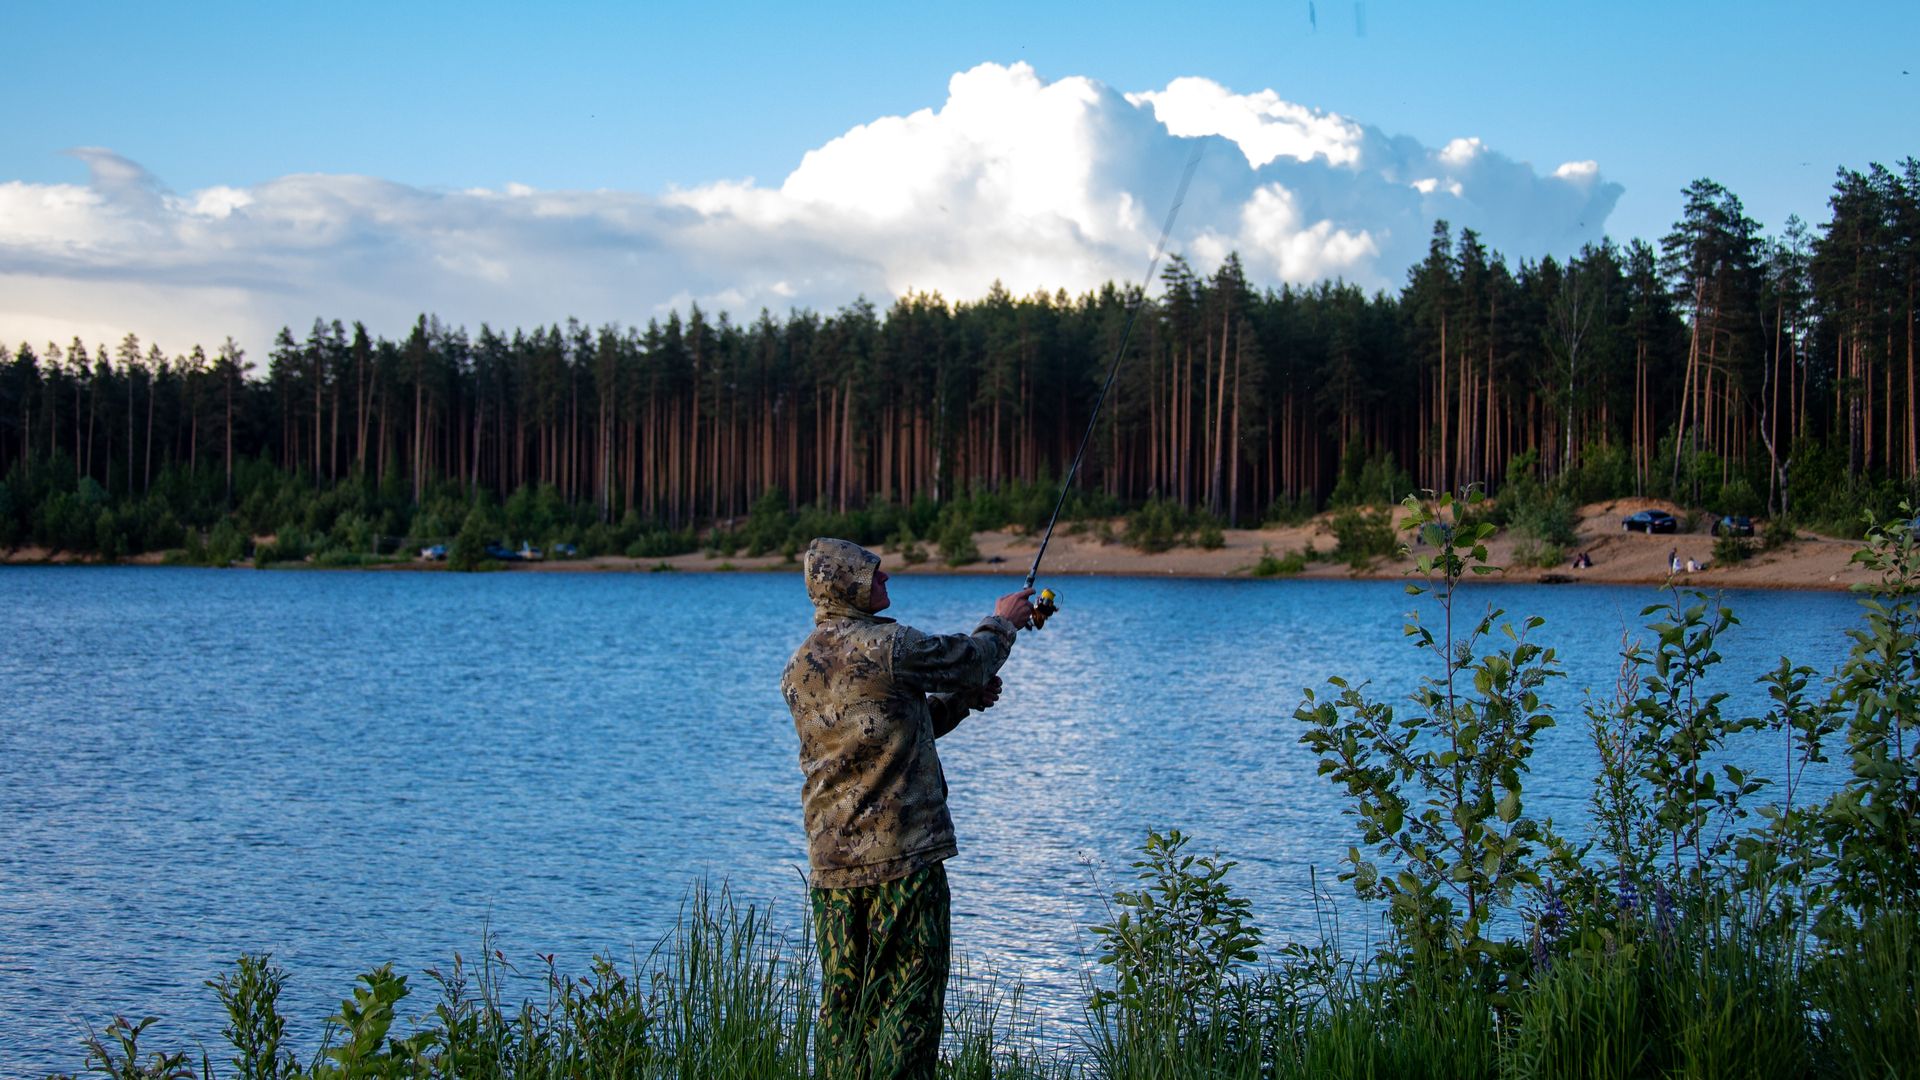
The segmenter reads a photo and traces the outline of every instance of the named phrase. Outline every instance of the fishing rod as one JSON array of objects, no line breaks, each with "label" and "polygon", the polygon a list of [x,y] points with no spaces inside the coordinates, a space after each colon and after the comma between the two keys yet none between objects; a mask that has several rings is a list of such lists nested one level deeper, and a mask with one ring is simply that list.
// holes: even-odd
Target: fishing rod
[{"label": "fishing rod", "polygon": [[[1088,425],[1070,466],[1044,532],[1041,543],[1025,580],[1025,588],[1032,589],[1058,519],[1086,451],[1095,432],[1098,416],[1123,360],[1134,324],[1146,298],[1146,289],[1150,286],[1165,251],[1168,239],[1200,160],[1204,143],[1196,139],[1193,151],[1186,165],[1141,286],[1140,294],[1131,305],[1119,344],[1089,418]],[[1050,589],[1042,589],[1033,605],[1032,627],[1039,630],[1058,609],[1057,595]]]}]

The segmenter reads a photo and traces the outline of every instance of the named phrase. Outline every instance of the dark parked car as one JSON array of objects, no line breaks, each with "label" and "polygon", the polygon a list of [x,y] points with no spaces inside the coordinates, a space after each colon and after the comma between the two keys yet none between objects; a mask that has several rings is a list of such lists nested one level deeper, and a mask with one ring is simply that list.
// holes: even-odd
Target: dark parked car
[{"label": "dark parked car", "polygon": [[1725,515],[1716,520],[1712,528],[1713,535],[1753,536],[1755,532],[1753,522],[1749,517],[1737,515]]},{"label": "dark parked car", "polygon": [[1647,533],[1675,533],[1678,529],[1678,521],[1672,515],[1660,510],[1643,510],[1627,517],[1622,522],[1623,531],[1641,531]]}]

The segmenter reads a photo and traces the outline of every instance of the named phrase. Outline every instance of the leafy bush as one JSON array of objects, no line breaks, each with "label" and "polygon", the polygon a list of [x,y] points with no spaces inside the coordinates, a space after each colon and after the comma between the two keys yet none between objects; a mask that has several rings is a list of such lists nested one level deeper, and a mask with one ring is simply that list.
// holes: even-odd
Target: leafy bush
[{"label": "leafy bush", "polygon": [[1519,565],[1548,569],[1562,566],[1568,562],[1567,550],[1558,544],[1528,538],[1520,541],[1515,548],[1514,559]]},{"label": "leafy bush", "polygon": [[[1418,961],[1476,970],[1483,962],[1512,970],[1521,959],[1515,946],[1490,938],[1498,911],[1523,886],[1540,884],[1532,856],[1549,837],[1539,822],[1525,815],[1521,788],[1538,733],[1555,723],[1538,699],[1545,682],[1561,674],[1555,652],[1526,640],[1539,619],[1504,626],[1497,608],[1456,627],[1457,590],[1465,575],[1491,573],[1485,542],[1495,531],[1489,524],[1466,531],[1443,519],[1455,502],[1444,494],[1433,510],[1409,496],[1405,529],[1437,552],[1418,556],[1415,567],[1430,584],[1407,586],[1412,594],[1432,593],[1442,616],[1436,628],[1415,619],[1405,627],[1410,641],[1433,658],[1437,670],[1423,679],[1414,699],[1418,711],[1403,718],[1342,679],[1330,680],[1338,694],[1325,700],[1309,691],[1295,717],[1309,726],[1301,741],[1320,757],[1320,772],[1347,792],[1362,840],[1342,875],[1362,898],[1385,900],[1398,937]],[[1476,649],[1497,630],[1508,638],[1507,646],[1476,656]]]},{"label": "leafy bush", "polygon": [[475,505],[468,512],[459,531],[449,548],[447,562],[450,569],[461,571],[479,570],[487,559],[485,549],[487,545],[498,540],[491,517],[483,506]]},{"label": "leafy bush", "polygon": [[1309,562],[1307,552],[1297,550],[1284,556],[1276,556],[1269,547],[1263,545],[1262,556],[1253,567],[1252,574],[1257,577],[1269,577],[1298,574],[1304,572]]},{"label": "leafy bush", "polygon": [[1217,856],[1193,856],[1183,851],[1190,838],[1174,829],[1165,835],[1150,831],[1143,846],[1143,858],[1133,863],[1141,888],[1115,891],[1108,921],[1090,929],[1100,943],[1099,962],[1111,971],[1112,986],[1096,988],[1091,1003],[1096,1013],[1113,1009],[1123,1027],[1155,1024],[1170,1017],[1183,1038],[1217,1016],[1228,1006],[1237,968],[1256,961],[1262,933],[1250,922],[1251,901],[1234,894],[1224,878],[1236,863]]},{"label": "leafy bush", "polygon": [[937,544],[944,562],[949,566],[959,566],[978,561],[982,557],[974,540],[972,523],[958,507],[943,513]]},{"label": "leafy bush", "polygon": [[1570,548],[1577,544],[1577,512],[1571,499],[1564,495],[1544,496],[1516,505],[1509,512],[1509,524],[1513,531],[1523,537],[1560,548]]},{"label": "leafy bush", "polygon": [[1153,498],[1127,516],[1124,538],[1127,544],[1143,552],[1154,553],[1168,550],[1180,541],[1187,529],[1187,514],[1179,505],[1170,500]]},{"label": "leafy bush", "polygon": [[315,552],[315,539],[296,528],[289,528],[276,535],[274,540],[256,549],[254,560],[256,566],[264,566],[278,562],[302,562]]},{"label": "leafy bush", "polygon": [[1336,537],[1335,556],[1353,566],[1361,567],[1374,558],[1393,554],[1397,548],[1390,514],[1380,511],[1352,508],[1336,513],[1329,524]]},{"label": "leafy bush", "polygon": [[661,529],[657,529],[641,533],[624,548],[624,554],[631,558],[657,558],[690,553],[699,549],[699,542],[691,530],[677,532]]},{"label": "leafy bush", "polygon": [[1724,531],[1715,537],[1712,558],[1717,565],[1731,566],[1744,562],[1752,553],[1755,546],[1755,540]]},{"label": "leafy bush", "polygon": [[1268,506],[1263,517],[1264,523],[1276,525],[1296,525],[1303,524],[1311,520],[1317,512],[1317,508],[1311,495],[1289,496],[1283,493]]},{"label": "leafy bush", "polygon": [[1329,507],[1391,506],[1415,490],[1411,475],[1397,466],[1391,453],[1367,454],[1361,437],[1356,434],[1348,442],[1342,454],[1335,486],[1328,500]]},{"label": "leafy bush", "polygon": [[1765,512],[1764,500],[1744,475],[1735,474],[1719,488],[1712,504],[1719,514],[1746,516],[1759,516]]}]

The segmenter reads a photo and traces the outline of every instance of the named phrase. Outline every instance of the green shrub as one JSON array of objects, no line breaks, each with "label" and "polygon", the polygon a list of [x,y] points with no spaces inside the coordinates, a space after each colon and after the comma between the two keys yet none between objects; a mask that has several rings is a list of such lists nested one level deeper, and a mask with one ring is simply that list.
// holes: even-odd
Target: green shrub
[{"label": "green shrub", "polygon": [[958,566],[976,562],[982,557],[975,542],[972,524],[967,515],[957,511],[943,514],[937,544],[943,561],[949,566]]},{"label": "green shrub", "polygon": [[1251,901],[1235,894],[1225,880],[1235,863],[1218,856],[1192,856],[1182,851],[1190,838],[1174,829],[1165,835],[1150,831],[1143,846],[1143,858],[1132,863],[1140,888],[1115,892],[1108,922],[1090,928],[1099,943],[1098,961],[1110,971],[1111,985],[1096,987],[1090,1003],[1097,1014],[1111,1009],[1122,1030],[1152,1025],[1171,1019],[1182,1039],[1222,1012],[1228,1004],[1238,968],[1256,961],[1262,933],[1251,923]]},{"label": "green shrub", "polygon": [[1571,499],[1564,495],[1544,496],[1510,507],[1508,521],[1512,530],[1522,537],[1561,548],[1570,548],[1577,544],[1577,511]]},{"label": "green shrub", "polygon": [[626,546],[623,553],[630,558],[659,558],[690,553],[699,549],[699,544],[694,534],[690,531],[675,532],[662,529],[642,533]]},{"label": "green shrub", "polygon": [[1374,558],[1393,554],[1397,547],[1390,515],[1384,512],[1366,509],[1350,508],[1336,513],[1329,524],[1336,537],[1335,556],[1353,566],[1362,566]]},{"label": "green shrub", "polygon": [[247,556],[251,547],[251,540],[231,519],[223,518],[213,528],[205,544],[204,555],[207,565],[218,566],[227,566]]},{"label": "green shrub", "polygon": [[[1503,626],[1503,610],[1489,606],[1480,617],[1456,622],[1457,590],[1465,576],[1490,573],[1485,544],[1495,530],[1486,524],[1465,533],[1444,518],[1455,502],[1444,494],[1433,509],[1409,496],[1405,529],[1437,553],[1417,557],[1416,567],[1429,584],[1407,586],[1416,595],[1431,592],[1441,617],[1432,628],[1415,616],[1405,627],[1409,641],[1437,662],[1414,695],[1415,709],[1402,718],[1345,680],[1333,679],[1334,695],[1323,699],[1310,691],[1294,716],[1309,727],[1299,740],[1319,757],[1319,773],[1347,791],[1360,835],[1343,874],[1361,898],[1387,901],[1390,922],[1415,961],[1474,972],[1513,966],[1516,948],[1490,937],[1502,906],[1522,886],[1538,882],[1531,858],[1552,838],[1524,810],[1523,783],[1539,732],[1555,723],[1538,696],[1549,681],[1562,675],[1555,652],[1526,639],[1539,620]],[[1497,631],[1505,636],[1504,648],[1473,649]]]},{"label": "green shrub", "polygon": [[1766,550],[1776,550],[1797,539],[1797,532],[1786,518],[1770,518],[1763,523],[1761,529],[1761,545]]},{"label": "green shrub", "polygon": [[1717,565],[1730,566],[1744,562],[1752,553],[1755,546],[1755,540],[1724,531],[1715,537],[1712,558]]},{"label": "green shrub", "polygon": [[1186,513],[1179,505],[1170,500],[1153,498],[1127,516],[1124,536],[1126,544],[1143,552],[1156,553],[1165,551],[1177,544],[1186,531]]},{"label": "green shrub", "polygon": [[1306,551],[1293,551],[1284,556],[1276,556],[1269,546],[1263,545],[1261,558],[1255,563],[1252,572],[1255,577],[1291,576],[1304,572],[1308,565],[1309,559]]},{"label": "green shrub", "polygon": [[1263,520],[1266,524],[1281,525],[1294,525],[1305,524],[1313,518],[1317,511],[1314,501],[1310,494],[1304,493],[1298,496],[1288,496],[1283,494],[1267,507]]},{"label": "green shrub", "polygon": [[487,559],[485,547],[496,540],[497,535],[494,531],[490,517],[482,506],[475,505],[466,515],[460,530],[449,547],[447,562],[450,569],[461,571],[479,570]]},{"label": "green shrub", "polygon": [[1557,544],[1528,538],[1516,543],[1514,558],[1519,565],[1548,569],[1565,565],[1569,560],[1566,549]]},{"label": "green shrub", "polygon": [[1335,486],[1328,500],[1329,507],[1344,508],[1364,506],[1392,506],[1415,490],[1410,474],[1397,466],[1391,453],[1367,454],[1361,436],[1356,434],[1349,440],[1342,454]]}]

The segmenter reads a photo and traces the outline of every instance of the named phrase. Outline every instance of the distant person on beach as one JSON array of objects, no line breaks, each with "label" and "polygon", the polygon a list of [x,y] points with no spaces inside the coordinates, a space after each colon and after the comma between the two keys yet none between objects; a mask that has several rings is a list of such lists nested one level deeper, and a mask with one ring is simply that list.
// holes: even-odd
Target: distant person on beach
[{"label": "distant person on beach", "polygon": [[1681,569],[1681,563],[1677,552],[1677,548],[1670,550],[1668,558],[1669,569],[1670,573],[1675,574],[1679,573]]},{"label": "distant person on beach", "polygon": [[811,908],[822,973],[821,1009],[816,1037],[822,1077],[879,1080],[935,1077],[950,962],[950,901],[943,861],[957,852],[935,740],[953,730],[970,711],[991,707],[1001,693],[998,672],[1031,612],[1030,588],[1003,596],[971,634],[930,635],[878,615],[890,602],[880,557],[846,540],[819,538],[805,552],[805,581],[814,606],[814,628],[785,667],[780,684],[799,736],[803,813],[809,846]]}]

